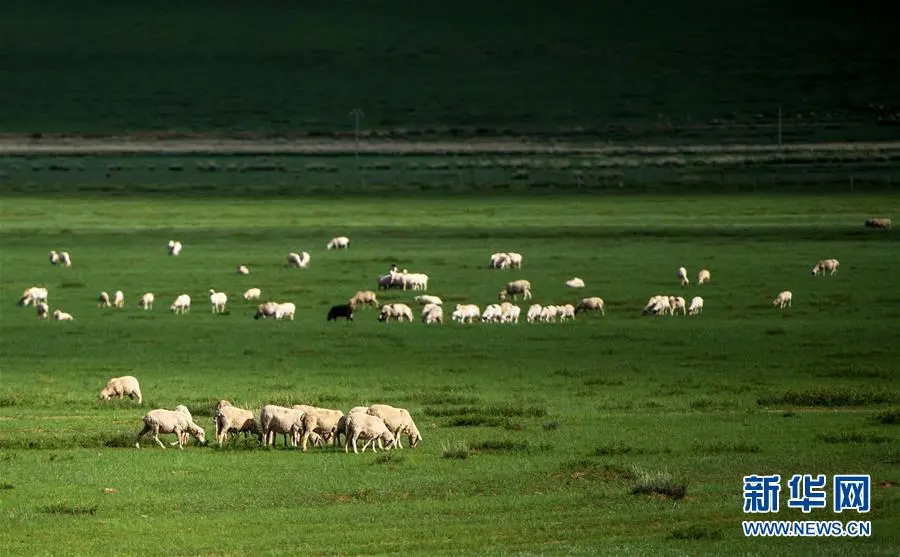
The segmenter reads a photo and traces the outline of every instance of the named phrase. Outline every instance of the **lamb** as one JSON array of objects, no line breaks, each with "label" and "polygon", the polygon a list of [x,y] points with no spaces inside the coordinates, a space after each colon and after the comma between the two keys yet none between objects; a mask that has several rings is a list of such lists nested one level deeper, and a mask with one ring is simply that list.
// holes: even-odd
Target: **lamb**
[{"label": "lamb", "polygon": [[350,304],[333,305],[328,312],[326,321],[333,321],[340,317],[345,317],[347,321],[353,321],[353,305]]},{"label": "lamb", "polygon": [[59,257],[58,253],[54,250],[49,251],[49,261],[51,265],[57,265],[59,261]]},{"label": "lamb", "polygon": [[152,308],[155,297],[154,294],[150,292],[145,292],[138,303],[139,307],[143,307],[145,311],[153,309]]},{"label": "lamb", "polygon": [[275,302],[268,302],[258,305],[257,310],[254,317],[257,320],[261,318],[265,318],[270,316],[274,317],[278,309],[279,304]]},{"label": "lamb", "polygon": [[584,288],[585,284],[583,280],[577,277],[573,277],[565,282],[565,287],[570,288]]},{"label": "lamb", "polygon": [[172,256],[178,256],[182,250],[182,243],[179,241],[170,240],[168,243],[168,254]]},{"label": "lamb", "polygon": [[377,299],[376,293],[370,290],[366,290],[364,291],[358,291],[349,299],[349,304],[354,307],[362,305],[362,306],[371,305],[378,309],[380,305]]},{"label": "lamb", "polygon": [[293,321],[295,316],[296,306],[291,302],[287,302],[278,304],[274,316],[277,321],[286,317]]},{"label": "lamb", "polygon": [[396,444],[399,449],[403,448],[400,438],[401,433],[406,433],[411,448],[415,448],[421,440],[422,437],[409,412],[403,408],[397,408],[384,404],[374,404],[369,407],[367,413],[372,416],[376,416],[381,419],[396,439]]},{"label": "lamb", "polygon": [[779,309],[783,309],[785,307],[791,307],[792,299],[792,292],[787,290],[779,293],[777,297],[773,300],[773,304]]},{"label": "lamb", "polygon": [[113,304],[117,308],[124,308],[125,304],[125,299],[124,294],[120,289],[115,292]]},{"label": "lamb", "polygon": [[413,319],[413,312],[406,304],[400,303],[395,303],[393,304],[385,304],[382,308],[381,314],[379,316],[379,321],[385,322],[394,319],[401,322],[405,319],[411,322]]},{"label": "lamb", "polygon": [[495,253],[490,256],[490,268],[494,268],[501,269],[507,268],[511,265],[511,261],[509,255],[503,252]]},{"label": "lamb", "polygon": [[227,295],[223,292],[217,292],[213,289],[209,289],[209,299],[211,306],[211,313],[224,313],[227,302]]},{"label": "lamb", "polygon": [[688,311],[688,315],[694,315],[702,313],[703,307],[703,298],[698,296],[692,298]]},{"label": "lamb", "polygon": [[49,305],[44,302],[37,302],[35,305],[37,317],[43,319],[47,319],[49,315]]},{"label": "lamb", "polygon": [[892,220],[889,218],[873,218],[865,220],[865,227],[869,228],[892,229]]},{"label": "lamb", "polygon": [[24,291],[22,296],[18,304],[20,306],[27,306],[31,303],[43,302],[48,303],[48,291],[46,288],[38,287],[30,287]]},{"label": "lamb", "polygon": [[698,285],[701,285],[705,283],[710,281],[711,278],[710,271],[706,269],[701,269],[698,274]]},{"label": "lamb", "polygon": [[820,273],[825,277],[825,271],[830,271],[830,276],[836,273],[838,269],[839,265],[839,261],[836,259],[829,259],[827,260],[822,260],[818,261],[812,270],[812,275],[819,275]]},{"label": "lamb", "polygon": [[264,446],[274,445],[275,437],[277,433],[287,434],[291,435],[290,443],[292,447],[297,447],[299,440],[299,433],[303,427],[302,423],[304,411],[296,408],[290,408],[274,405],[264,405],[260,411],[260,424],[264,440]]},{"label": "lamb", "polygon": [[532,304],[529,308],[526,317],[527,322],[532,323],[537,319],[539,319],[543,308],[540,304]]},{"label": "lamb", "polygon": [[603,300],[598,297],[588,297],[581,300],[576,307],[574,313],[576,314],[580,312],[591,311],[599,311],[603,317],[605,315],[605,305]]},{"label": "lamb", "polygon": [[503,302],[500,306],[501,312],[501,321],[504,323],[516,323],[517,325],[520,315],[521,309],[517,306],[507,302]]},{"label": "lamb", "polygon": [[247,275],[251,273],[250,272],[249,268],[244,265],[239,265],[237,269],[237,274],[243,275]]},{"label": "lamb", "polygon": [[140,448],[140,440],[147,432],[152,432],[152,437],[164,450],[166,447],[157,436],[161,433],[175,433],[177,437],[176,441],[173,445],[177,444],[181,450],[188,440],[188,435],[193,436],[201,443],[205,443],[205,431],[195,423],[189,413],[182,410],[183,406],[178,406],[176,410],[156,409],[149,412],[143,417],[144,427],[138,435],[135,447]]},{"label": "lamb", "polygon": [[532,297],[531,290],[531,285],[529,281],[522,279],[510,282],[499,293],[499,301],[502,302],[506,300],[507,296],[511,296],[515,300],[517,295],[522,295],[524,299],[529,299]]},{"label": "lamb", "polygon": [[348,415],[355,413],[367,414],[368,406],[358,406],[353,408],[346,414],[342,415],[337,424],[335,432],[335,446],[341,445],[340,436],[345,435],[345,441],[343,446],[346,446],[346,423]]},{"label": "lamb", "polygon": [[507,255],[509,259],[509,264],[510,268],[521,268],[523,261],[523,257],[520,253],[512,252],[508,252]]},{"label": "lamb", "polygon": [[170,307],[170,310],[176,314],[180,313],[183,314],[190,310],[191,300],[190,296],[186,294],[182,294],[177,296],[174,302]]},{"label": "lamb", "polygon": [[678,277],[680,281],[681,287],[689,284],[688,274],[685,267],[679,267],[678,272]]},{"label": "lamb", "polygon": [[457,304],[456,308],[451,317],[453,321],[458,321],[461,323],[472,323],[475,319],[479,319],[481,316],[481,312],[478,306],[474,304]]},{"label": "lamb", "polygon": [[686,303],[684,298],[680,296],[669,296],[669,310],[673,316],[680,308],[684,316],[686,313]]},{"label": "lamb", "polygon": [[243,299],[247,301],[252,300],[258,300],[261,296],[261,290],[258,288],[251,288],[243,293]]},{"label": "lamb", "polygon": [[226,400],[221,400],[217,405],[214,419],[216,430],[216,440],[220,445],[224,444],[230,433],[250,432],[257,436],[259,442],[261,445],[263,436],[262,429],[255,419],[252,411],[232,406],[230,402]]},{"label": "lamb", "polygon": [[442,301],[440,297],[429,295],[420,295],[414,297],[414,300],[424,306],[429,304],[438,305],[442,305]]},{"label": "lamb", "polygon": [[112,377],[100,392],[98,398],[105,400],[109,400],[112,396],[116,396],[121,399],[128,395],[132,400],[136,399],[138,405],[142,403],[142,396],[138,380],[133,376]]},{"label": "lamb", "polygon": [[423,308],[421,316],[423,323],[428,324],[439,323],[443,323],[443,310],[442,306],[435,304],[428,304]]},{"label": "lamb", "polygon": [[331,239],[326,246],[328,250],[335,249],[345,249],[349,247],[350,239],[345,236],[339,236]]},{"label": "lamb", "polygon": [[102,291],[98,298],[98,306],[102,308],[107,308],[112,306],[109,295],[106,291]]},{"label": "lamb", "polygon": [[299,254],[292,252],[288,255],[287,259],[289,265],[299,268],[306,268],[308,265],[311,258],[309,253],[304,251]]},{"label": "lamb", "polygon": [[71,321],[75,319],[71,314],[63,312],[58,309],[53,313],[55,320],[60,321]]},{"label": "lamb", "polygon": [[62,265],[66,267],[71,267],[72,263],[71,258],[68,252],[62,251],[59,255],[59,260]]},{"label": "lamb", "polygon": [[357,446],[357,441],[361,436],[367,440],[362,449],[363,453],[370,444],[372,446],[373,452],[377,452],[375,446],[379,441],[384,443],[384,447],[389,450],[395,442],[395,437],[391,432],[382,419],[374,415],[359,413],[352,413],[347,416],[345,433],[346,437],[346,441],[344,445],[345,452],[349,452],[349,447],[352,446],[354,453],[358,453]]},{"label": "lamb", "polygon": [[331,439],[336,447],[337,445],[337,429],[340,419],[343,415],[343,411],[323,408],[315,408],[311,411],[305,412],[302,419],[303,429],[303,433],[301,441],[301,450],[306,452],[311,433],[316,433],[327,439]]}]

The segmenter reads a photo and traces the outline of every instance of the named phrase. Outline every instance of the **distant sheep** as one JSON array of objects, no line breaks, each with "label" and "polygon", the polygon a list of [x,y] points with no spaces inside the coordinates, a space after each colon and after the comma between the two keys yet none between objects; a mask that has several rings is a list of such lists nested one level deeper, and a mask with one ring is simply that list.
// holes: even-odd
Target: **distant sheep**
[{"label": "distant sheep", "polygon": [[275,302],[266,302],[257,306],[257,310],[253,318],[257,320],[261,318],[271,317],[275,317],[279,304]]},{"label": "distant sheep", "polygon": [[35,305],[37,317],[43,319],[47,319],[49,316],[49,305],[44,302],[37,302]]},{"label": "distant sheep", "polygon": [[522,279],[510,282],[498,293],[499,301],[505,301],[509,295],[515,300],[517,295],[522,295],[523,299],[530,299],[532,296],[531,289],[531,285],[529,281]]},{"label": "distant sheep", "polygon": [[682,314],[686,316],[686,302],[684,298],[680,296],[669,296],[669,310],[672,316],[679,310],[681,310]]},{"label": "distant sheep", "polygon": [[353,307],[371,305],[378,309],[380,306],[375,292],[370,290],[366,290],[364,291],[358,291],[350,298],[349,303]]},{"label": "distant sheep", "polygon": [[710,271],[706,269],[701,269],[698,274],[698,286],[710,281],[711,278]]},{"label": "distant sheep", "polygon": [[250,272],[249,268],[244,265],[239,265],[237,269],[237,274],[246,275],[250,274]]},{"label": "distant sheep", "polygon": [[182,250],[182,243],[179,241],[170,240],[168,243],[168,254],[172,256],[178,256]]},{"label": "distant sheep", "polygon": [[57,265],[59,262],[59,255],[55,250],[51,250],[49,253],[49,261],[51,265]]},{"label": "distant sheep", "polygon": [[558,307],[558,316],[560,321],[571,320],[575,320],[575,307],[570,304],[566,304]]},{"label": "distant sheep", "polygon": [[688,311],[688,315],[696,315],[703,312],[703,308],[704,302],[702,297],[697,296],[692,298]]},{"label": "distant sheep", "polygon": [[832,275],[836,273],[838,269],[839,265],[839,261],[836,259],[829,259],[825,260],[821,260],[817,262],[812,270],[812,275],[820,275],[824,276],[826,271],[829,271],[829,274]]},{"label": "distant sheep", "polygon": [[287,318],[293,321],[295,316],[296,306],[291,302],[279,303],[275,311],[275,319],[279,320],[285,318]]},{"label": "distant sheep", "polygon": [[779,309],[783,309],[785,307],[791,307],[792,303],[792,291],[781,291],[778,295],[773,301],[773,305]]},{"label": "distant sheep", "polygon": [[393,304],[386,304],[381,308],[381,312],[379,316],[379,321],[386,322],[393,320],[402,322],[404,319],[411,322],[413,319],[413,313],[410,307],[402,303],[395,303]]},{"label": "distant sheep", "polygon": [[437,296],[427,295],[421,295],[413,297],[415,301],[424,306],[430,304],[438,305],[442,305],[443,303],[441,298]]},{"label": "distant sheep", "polygon": [[872,218],[865,221],[865,228],[892,229],[892,220],[889,218]]},{"label": "distant sheep", "polygon": [[[353,408],[339,419],[336,428],[335,433],[334,446],[341,446],[341,436],[346,434],[346,420],[349,415],[355,413],[367,414],[368,406],[358,406]],[[346,440],[345,438],[344,447],[346,444]]]},{"label": "distant sheep", "polygon": [[62,265],[66,267],[71,267],[72,262],[71,258],[68,252],[62,251],[59,255],[59,260]]},{"label": "distant sheep", "polygon": [[539,304],[532,304],[527,312],[526,317],[527,322],[532,323],[536,320],[539,320],[543,307]]},{"label": "distant sheep", "polygon": [[113,304],[116,308],[124,308],[125,304],[125,297],[123,291],[118,290],[115,292]]},{"label": "distant sheep", "polygon": [[353,305],[350,304],[333,305],[328,312],[326,321],[333,321],[343,316],[347,321],[353,321]]},{"label": "distant sheep", "polygon": [[74,317],[70,314],[57,309],[53,314],[55,320],[60,321],[73,321]]},{"label": "distant sheep", "polygon": [[350,239],[345,236],[338,236],[340,237],[335,237],[330,240],[327,245],[327,250],[336,249],[345,249],[349,247]]},{"label": "distant sheep", "polygon": [[164,450],[166,447],[157,436],[161,433],[175,433],[177,437],[176,443],[181,450],[188,439],[188,435],[194,436],[200,443],[205,443],[205,431],[195,423],[189,413],[179,410],[156,409],[147,413],[143,418],[144,427],[138,435],[135,447],[140,448],[140,439],[147,433],[152,432],[152,437]]},{"label": "distant sheep", "polygon": [[261,296],[261,290],[258,288],[251,288],[243,293],[243,299],[247,301],[252,300],[258,300]]},{"label": "distant sheep", "polygon": [[499,304],[490,304],[484,308],[484,310],[481,315],[481,321],[484,323],[497,323],[501,321],[502,317],[502,310]]},{"label": "distant sheep", "polygon": [[501,321],[504,323],[512,323],[517,324],[520,316],[521,311],[520,307],[504,301],[500,306],[501,312]]},{"label": "distant sheep", "polygon": [[489,264],[490,268],[503,269],[511,267],[511,262],[510,258],[508,254],[504,252],[496,253],[491,255]]},{"label": "distant sheep", "polygon": [[311,258],[310,254],[304,251],[299,254],[293,252],[288,255],[287,260],[289,265],[299,268],[306,268],[309,263]]},{"label": "distant sheep", "polygon": [[23,292],[23,294],[18,303],[19,306],[27,306],[33,302],[35,303],[43,301],[44,303],[48,302],[48,291],[46,288],[38,287],[30,287]]},{"label": "distant sheep", "polygon": [[107,308],[112,306],[109,295],[106,291],[102,291],[98,298],[98,306],[102,308]]},{"label": "distant sheep", "polygon": [[688,274],[685,267],[680,267],[678,270],[677,276],[679,279],[681,286],[685,286],[689,284]]},{"label": "distant sheep", "polygon": [[145,292],[138,303],[139,307],[143,307],[145,311],[153,309],[152,308],[155,298],[154,294],[150,292]]},{"label": "distant sheep", "polygon": [[657,295],[650,298],[643,310],[643,314],[664,315],[669,313],[671,307],[669,297],[661,295]]},{"label": "distant sheep", "polygon": [[480,308],[474,304],[457,304],[456,308],[452,314],[451,319],[460,323],[472,323],[476,319],[480,319],[481,315]]},{"label": "distant sheep", "polygon": [[352,445],[354,453],[358,453],[357,446],[357,441],[361,437],[367,440],[362,449],[363,453],[368,446],[372,446],[373,452],[377,452],[375,446],[380,441],[384,442],[384,447],[389,450],[395,442],[395,437],[386,425],[382,419],[377,416],[359,413],[352,413],[347,416],[345,433],[347,438],[344,448],[346,453]]},{"label": "distant sheep", "polygon": [[514,252],[508,252],[507,254],[509,258],[510,264],[510,268],[521,268],[523,264],[523,257],[520,253]]},{"label": "distant sheep", "polygon": [[565,287],[570,288],[584,288],[585,284],[583,280],[577,277],[573,277],[565,282]]},{"label": "distant sheep", "polygon": [[598,297],[588,297],[581,300],[575,308],[575,313],[590,311],[599,311],[605,317],[605,305],[603,300]]},{"label": "distant sheep", "polygon": [[100,392],[98,398],[108,401],[111,397],[115,396],[121,399],[128,395],[132,400],[136,399],[137,404],[142,404],[142,396],[138,380],[132,376],[112,377]]},{"label": "distant sheep", "polygon": [[174,302],[170,307],[170,310],[177,314],[184,314],[190,310],[191,303],[191,299],[189,295],[185,294],[180,294],[182,295],[177,296]]},{"label": "distant sheep", "polygon": [[403,448],[400,438],[401,433],[407,433],[410,448],[415,448],[422,439],[421,435],[408,410],[404,408],[397,408],[384,404],[373,404],[368,409],[368,414],[380,418],[394,436],[396,445],[399,449]]},{"label": "distant sheep", "polygon": [[223,313],[225,310],[227,302],[227,295],[223,292],[217,292],[213,289],[209,289],[209,299],[211,306],[211,313]]},{"label": "distant sheep", "polygon": [[421,315],[422,322],[426,324],[443,323],[443,310],[442,306],[435,304],[428,304],[423,307]]},{"label": "distant sheep", "polygon": [[336,446],[337,442],[337,427],[343,414],[343,411],[324,408],[315,408],[310,411],[305,412],[302,419],[302,425],[301,450],[306,452],[308,443],[312,434],[318,434],[326,439],[330,439]]}]

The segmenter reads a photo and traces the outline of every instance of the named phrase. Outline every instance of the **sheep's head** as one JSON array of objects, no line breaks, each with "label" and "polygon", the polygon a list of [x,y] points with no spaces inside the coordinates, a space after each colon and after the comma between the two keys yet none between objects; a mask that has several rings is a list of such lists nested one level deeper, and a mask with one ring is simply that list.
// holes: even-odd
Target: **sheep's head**
[{"label": "sheep's head", "polygon": [[194,424],[188,427],[188,432],[197,439],[200,444],[206,444],[205,431],[200,427]]},{"label": "sheep's head", "polygon": [[394,445],[396,440],[393,434],[387,429],[380,437],[384,444],[384,450],[390,450]]},{"label": "sheep's head", "polygon": [[419,431],[415,425],[412,425],[407,431],[408,440],[410,448],[416,448],[418,444],[422,439],[421,435]]}]

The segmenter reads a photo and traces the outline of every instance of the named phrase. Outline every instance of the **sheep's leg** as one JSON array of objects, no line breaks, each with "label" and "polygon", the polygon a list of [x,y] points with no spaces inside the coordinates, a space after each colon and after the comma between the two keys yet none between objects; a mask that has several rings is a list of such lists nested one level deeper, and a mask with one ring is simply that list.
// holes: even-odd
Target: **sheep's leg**
[{"label": "sheep's leg", "polygon": [[[351,445],[355,454],[358,454],[357,445],[357,440],[359,436],[359,432],[355,432],[348,444]],[[347,452],[346,447],[345,448],[345,452]]]},{"label": "sheep's leg", "polygon": [[153,437],[152,437],[163,449],[167,449],[164,443],[160,440],[158,436],[159,432],[159,428],[155,426],[152,429],[153,433]]},{"label": "sheep's leg", "polygon": [[135,446],[136,448],[140,448],[139,443],[142,436],[151,431],[152,428],[149,425],[145,424],[143,428],[136,438],[136,442]]}]

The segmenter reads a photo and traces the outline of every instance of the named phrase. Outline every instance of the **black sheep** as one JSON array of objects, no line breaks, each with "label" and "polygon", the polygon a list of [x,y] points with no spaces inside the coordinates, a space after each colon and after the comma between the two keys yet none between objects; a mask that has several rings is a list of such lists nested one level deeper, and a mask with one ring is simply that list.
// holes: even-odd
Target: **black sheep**
[{"label": "black sheep", "polygon": [[337,305],[331,307],[328,313],[327,317],[327,321],[331,321],[335,320],[340,317],[345,317],[349,321],[353,321],[353,306],[349,304],[343,304]]}]

